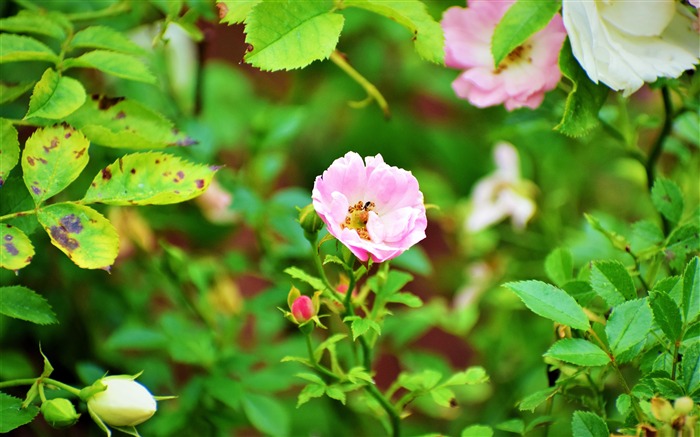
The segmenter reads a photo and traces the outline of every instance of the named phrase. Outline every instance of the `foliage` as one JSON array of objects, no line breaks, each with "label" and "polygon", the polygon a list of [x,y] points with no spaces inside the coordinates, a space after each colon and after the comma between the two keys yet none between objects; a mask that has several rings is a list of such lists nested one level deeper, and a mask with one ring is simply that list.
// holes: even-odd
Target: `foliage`
[{"label": "foliage", "polygon": [[[123,432],[156,436],[252,434],[275,435],[641,435],[697,434],[700,397],[700,142],[699,117],[700,75],[689,72],[677,78],[661,78],[628,98],[590,80],[566,42],[558,58],[563,80],[536,110],[474,109],[455,97],[449,85],[457,73],[444,68],[443,33],[438,19],[449,6],[443,2],[351,0],[323,1],[44,1],[18,0],[0,6],[0,431],[54,436],[53,424],[72,424],[69,433]],[[390,263],[359,262],[308,208],[313,180],[349,149],[411,171],[420,183],[428,214],[427,238]],[[465,224],[477,205],[471,191],[491,172],[490,147],[503,140],[513,144],[520,154],[522,184],[510,188],[537,205],[537,213],[522,231],[503,223],[472,233]],[[136,375],[150,391],[174,396],[137,429],[90,422],[87,402],[105,375]],[[517,1],[495,30],[491,47],[496,65],[550,21],[562,2]],[[289,316],[292,298],[309,296],[315,315],[301,321]],[[54,399],[67,399],[75,411],[43,417]],[[358,85],[367,96],[355,100]]]}]

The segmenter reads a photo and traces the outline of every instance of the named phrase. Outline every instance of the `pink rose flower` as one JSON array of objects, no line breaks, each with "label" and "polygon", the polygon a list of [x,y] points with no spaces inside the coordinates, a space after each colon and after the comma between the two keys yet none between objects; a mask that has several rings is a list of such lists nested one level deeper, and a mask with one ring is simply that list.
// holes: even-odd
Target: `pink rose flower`
[{"label": "pink rose flower", "polygon": [[325,223],[330,233],[346,246],[364,263],[370,256],[374,262],[382,262],[396,257],[424,238],[427,224],[423,195],[419,189],[418,182],[411,172],[387,165],[380,154],[362,159],[356,152],[349,152],[343,157],[335,160],[322,176],[316,178],[312,194],[314,208]]},{"label": "pink rose flower", "polygon": [[547,26],[514,50],[495,68],[491,49],[491,41],[495,28],[505,13],[515,0],[492,1],[488,0],[468,0],[468,8],[452,7],[445,12],[441,24],[445,34],[445,62],[447,66],[465,70],[452,84],[455,93],[475,106],[482,108],[503,103],[508,111],[525,106],[534,109],[542,103],[545,92],[554,89],[562,76],[558,66],[558,56],[566,35],[561,16],[557,13]]},{"label": "pink rose flower", "polygon": [[301,324],[306,322],[313,318],[316,314],[316,309],[312,299],[307,296],[303,295],[297,298],[291,305],[291,313],[296,321]]}]

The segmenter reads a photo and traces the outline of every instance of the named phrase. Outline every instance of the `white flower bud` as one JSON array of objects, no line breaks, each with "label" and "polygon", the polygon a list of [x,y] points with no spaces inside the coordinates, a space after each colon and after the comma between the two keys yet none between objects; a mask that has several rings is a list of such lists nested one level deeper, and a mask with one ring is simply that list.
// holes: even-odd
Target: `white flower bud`
[{"label": "white flower bud", "polygon": [[150,418],[157,411],[156,401],[147,388],[135,381],[133,376],[125,375],[104,377],[95,384],[100,383],[107,387],[106,390],[96,393],[87,400],[88,409],[92,416],[101,419],[105,424],[118,427],[138,425]]}]

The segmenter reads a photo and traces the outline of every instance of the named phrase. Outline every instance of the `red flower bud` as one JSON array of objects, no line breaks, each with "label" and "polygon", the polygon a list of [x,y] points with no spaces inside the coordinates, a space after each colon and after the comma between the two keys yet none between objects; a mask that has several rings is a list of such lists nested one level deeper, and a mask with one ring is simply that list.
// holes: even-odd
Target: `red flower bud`
[{"label": "red flower bud", "polygon": [[307,296],[302,295],[295,299],[291,306],[291,312],[295,320],[299,323],[305,323],[316,315],[316,309],[312,299]]}]

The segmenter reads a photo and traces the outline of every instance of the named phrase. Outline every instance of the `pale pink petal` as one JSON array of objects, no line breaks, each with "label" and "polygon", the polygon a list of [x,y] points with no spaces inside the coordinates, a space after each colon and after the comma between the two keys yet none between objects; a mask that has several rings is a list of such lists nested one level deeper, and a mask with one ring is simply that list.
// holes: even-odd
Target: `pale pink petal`
[{"label": "pale pink petal", "polygon": [[[358,154],[351,152],[338,159],[320,176],[316,178],[312,194],[314,208],[327,226],[329,233],[350,249],[362,262],[371,257],[373,261],[380,262],[396,257],[425,237],[427,222],[423,200],[416,178],[410,172],[386,164],[381,155],[365,158],[364,163]],[[356,228],[346,227],[345,220],[349,213],[349,207],[358,203],[366,204],[366,223],[361,227],[366,230],[365,238],[361,237]]]}]

